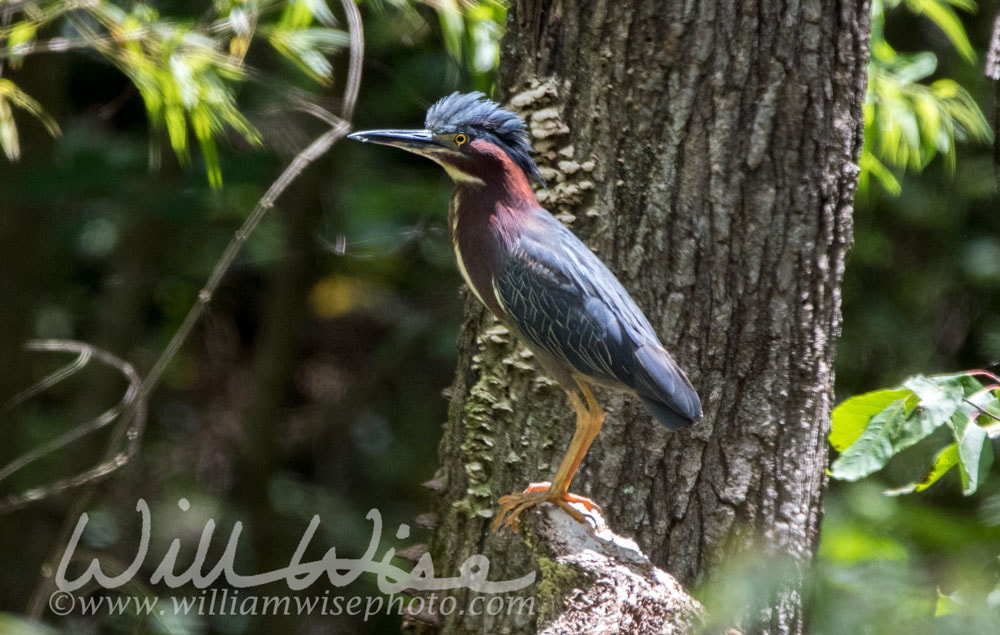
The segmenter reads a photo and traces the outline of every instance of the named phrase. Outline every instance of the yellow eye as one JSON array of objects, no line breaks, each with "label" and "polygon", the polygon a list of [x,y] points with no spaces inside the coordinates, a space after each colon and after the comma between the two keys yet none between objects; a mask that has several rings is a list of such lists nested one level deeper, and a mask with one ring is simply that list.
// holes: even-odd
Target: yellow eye
[{"label": "yellow eye", "polygon": [[455,135],[454,140],[455,144],[459,146],[463,145],[468,142],[468,137],[464,134],[460,133]]}]

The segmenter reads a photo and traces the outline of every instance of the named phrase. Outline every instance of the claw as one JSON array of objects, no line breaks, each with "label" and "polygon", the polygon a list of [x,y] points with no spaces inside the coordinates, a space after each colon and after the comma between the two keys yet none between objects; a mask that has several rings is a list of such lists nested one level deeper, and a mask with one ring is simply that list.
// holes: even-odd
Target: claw
[{"label": "claw", "polygon": [[550,483],[546,482],[531,483],[523,492],[517,492],[501,497],[498,501],[500,511],[491,526],[493,532],[509,526],[514,532],[518,532],[520,514],[527,509],[543,503],[550,503],[558,506],[578,522],[589,526],[591,520],[596,528],[597,522],[588,514],[584,514],[572,505],[577,504],[581,505],[589,512],[601,513],[600,507],[588,498],[566,492],[552,492]]}]

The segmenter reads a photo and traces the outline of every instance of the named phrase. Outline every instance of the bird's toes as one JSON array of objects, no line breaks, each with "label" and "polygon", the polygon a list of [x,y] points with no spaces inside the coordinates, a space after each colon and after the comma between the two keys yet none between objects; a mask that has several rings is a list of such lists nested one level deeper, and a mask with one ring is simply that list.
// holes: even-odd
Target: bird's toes
[{"label": "bird's toes", "polygon": [[500,508],[498,515],[493,521],[491,529],[495,532],[502,528],[510,526],[516,533],[517,529],[517,516],[523,508],[524,496],[522,493],[513,493],[502,497],[498,501]]},{"label": "bird's toes", "polygon": [[[589,498],[569,493],[552,493],[548,482],[530,483],[524,491],[505,495],[498,499],[500,509],[490,528],[494,532],[509,526],[516,534],[519,524],[519,517],[525,510],[545,502],[557,505],[579,523],[596,528],[603,516],[601,508]],[[584,509],[587,513],[576,507],[578,505]]]},{"label": "bird's toes", "polygon": [[[546,495],[548,491],[548,483],[533,483],[523,492],[519,492],[506,495],[498,499],[500,510],[491,527],[493,532],[509,526],[516,534],[518,530],[520,514],[527,509],[543,502],[550,502],[550,498]],[[536,490],[535,486],[539,486]]]},{"label": "bird's toes", "polygon": [[499,512],[491,525],[491,531],[495,533],[502,527],[506,526],[505,518],[510,510],[512,509],[513,505],[505,503],[503,499],[508,497],[503,497],[499,500],[501,507]]},{"label": "bird's toes", "polygon": [[531,499],[525,500],[512,509],[509,514],[504,524],[505,526],[509,526],[515,534],[518,532],[519,524],[519,515],[526,510],[544,501],[542,499]]},{"label": "bird's toes", "polygon": [[498,504],[503,507],[516,505],[519,499],[519,494],[515,493],[502,496],[498,500]]},{"label": "bird's toes", "polygon": [[587,511],[592,512],[596,512],[603,516],[603,512],[600,506],[592,500],[586,497],[569,493],[565,493],[563,497],[567,502],[579,504],[586,508]]},{"label": "bird's toes", "polygon": [[551,482],[533,482],[528,485],[521,493],[526,494],[541,492],[548,492],[551,488]]}]

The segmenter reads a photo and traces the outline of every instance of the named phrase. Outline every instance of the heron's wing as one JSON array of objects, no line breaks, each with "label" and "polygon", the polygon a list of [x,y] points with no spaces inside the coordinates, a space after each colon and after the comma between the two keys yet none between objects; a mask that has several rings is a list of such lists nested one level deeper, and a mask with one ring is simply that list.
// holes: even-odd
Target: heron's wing
[{"label": "heron's wing", "polygon": [[665,406],[687,420],[701,415],[700,402],[690,383],[659,341],[650,324],[627,292],[602,262],[567,228],[542,209],[538,211],[536,222],[529,224],[512,246],[509,256],[494,281],[496,294],[513,324],[532,345],[542,349],[557,361],[567,364],[578,373],[604,383],[618,383],[637,392],[639,396]]},{"label": "heron's wing", "polygon": [[583,294],[570,276],[552,261],[557,256],[537,243],[522,239],[512,250],[495,282],[495,292],[510,321],[530,344],[543,350],[557,362],[568,366],[577,373],[605,382],[621,382],[630,376],[629,368],[623,366],[631,352],[619,322],[600,298]]}]

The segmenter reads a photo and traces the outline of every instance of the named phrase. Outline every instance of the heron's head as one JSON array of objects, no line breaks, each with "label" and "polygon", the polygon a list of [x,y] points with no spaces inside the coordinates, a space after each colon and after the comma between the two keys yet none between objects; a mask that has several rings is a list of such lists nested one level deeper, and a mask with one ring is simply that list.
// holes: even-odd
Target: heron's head
[{"label": "heron's head", "polygon": [[438,101],[427,112],[424,130],[375,130],[351,134],[348,138],[402,148],[430,159],[441,165],[457,183],[478,184],[521,175],[527,180],[543,183],[538,169],[530,156],[531,148],[525,123],[521,118],[478,92],[461,94],[457,92]]}]

